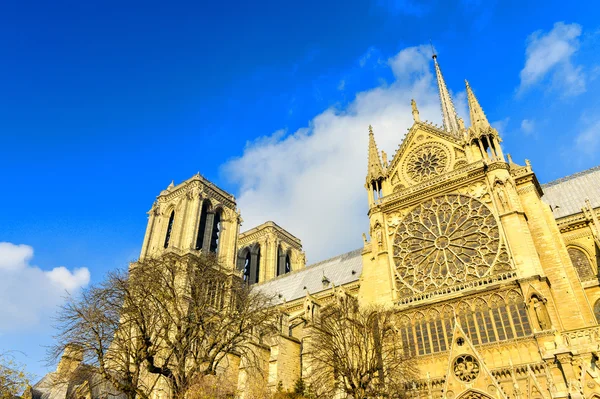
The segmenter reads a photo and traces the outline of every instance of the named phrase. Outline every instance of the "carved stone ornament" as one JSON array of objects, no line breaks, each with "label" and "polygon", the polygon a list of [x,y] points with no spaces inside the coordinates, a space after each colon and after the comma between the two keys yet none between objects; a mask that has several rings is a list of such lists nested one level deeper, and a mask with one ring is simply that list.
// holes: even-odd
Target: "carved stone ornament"
[{"label": "carved stone ornament", "polygon": [[455,376],[461,381],[469,383],[476,379],[478,376],[480,371],[480,367],[478,361],[471,355],[462,355],[458,357],[454,360],[453,367],[453,371]]},{"label": "carved stone ornament", "polygon": [[458,190],[461,194],[465,194],[482,200],[487,203],[491,203],[491,198],[488,189],[487,185],[483,182],[477,182]]},{"label": "carved stone ornament", "polygon": [[388,214],[387,217],[387,229],[388,235],[392,235],[394,234],[402,219],[405,216],[406,212],[393,212],[395,213]]},{"label": "carved stone ornament", "polygon": [[416,183],[423,181],[443,173],[448,170],[450,156],[447,149],[442,145],[434,143],[430,143],[417,148],[408,155],[406,162],[405,170],[408,178]]},{"label": "carved stone ornament", "polygon": [[396,274],[403,284],[411,288],[413,292],[424,292],[483,277],[489,273],[500,252],[500,234],[496,219],[488,207],[477,199],[462,195],[450,194],[432,198],[416,207],[399,222],[394,241],[393,255],[396,267]]}]

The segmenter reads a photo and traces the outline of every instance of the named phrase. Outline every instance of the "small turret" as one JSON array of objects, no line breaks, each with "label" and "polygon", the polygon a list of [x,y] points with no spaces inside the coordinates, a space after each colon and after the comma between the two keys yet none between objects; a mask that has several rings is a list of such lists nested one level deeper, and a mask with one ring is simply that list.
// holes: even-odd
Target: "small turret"
[{"label": "small turret", "polygon": [[371,125],[369,125],[369,148],[368,171],[366,179],[366,186],[365,186],[369,193],[369,203],[371,205],[382,196],[382,183],[385,178],[384,171],[374,137],[373,129]]},{"label": "small turret", "polygon": [[476,145],[480,152],[483,159],[491,161],[504,161],[503,153],[500,144],[501,140],[496,129],[491,126],[485,114],[468,82],[465,79],[467,96],[470,115],[471,125],[468,130],[467,140],[473,145]]}]

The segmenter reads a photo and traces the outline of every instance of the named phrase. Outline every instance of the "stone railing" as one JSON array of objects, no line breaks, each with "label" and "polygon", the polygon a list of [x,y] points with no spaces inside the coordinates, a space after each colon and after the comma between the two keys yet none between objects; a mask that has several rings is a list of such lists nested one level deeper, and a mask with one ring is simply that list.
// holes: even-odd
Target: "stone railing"
[{"label": "stone railing", "polygon": [[398,305],[405,305],[427,300],[438,296],[451,294],[474,288],[492,284],[498,282],[504,282],[508,280],[514,279],[518,276],[515,271],[509,271],[507,272],[498,274],[477,279],[432,291],[421,293],[406,297],[400,298],[397,302]]},{"label": "stone railing", "polygon": [[600,349],[600,325],[581,329],[565,331],[561,333],[563,340],[563,344],[568,348],[572,350],[595,350]]}]

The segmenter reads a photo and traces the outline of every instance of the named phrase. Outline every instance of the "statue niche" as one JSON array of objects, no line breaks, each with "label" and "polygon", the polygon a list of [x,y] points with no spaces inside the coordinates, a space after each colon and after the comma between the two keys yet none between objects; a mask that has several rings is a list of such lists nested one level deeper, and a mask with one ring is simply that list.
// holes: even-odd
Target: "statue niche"
[{"label": "statue niche", "polygon": [[538,326],[542,331],[550,329],[552,326],[550,318],[546,308],[546,300],[541,299],[536,295],[532,295],[529,304],[531,309],[535,316]]}]

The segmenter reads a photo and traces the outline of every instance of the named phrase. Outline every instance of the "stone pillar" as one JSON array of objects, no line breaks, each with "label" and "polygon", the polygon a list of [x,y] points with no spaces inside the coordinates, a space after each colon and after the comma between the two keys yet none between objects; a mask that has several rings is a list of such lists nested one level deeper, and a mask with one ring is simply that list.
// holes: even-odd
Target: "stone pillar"
[{"label": "stone pillar", "polygon": [[282,275],[285,273],[285,269],[286,253],[282,247],[282,252],[278,254],[278,266],[277,264],[278,275]]},{"label": "stone pillar", "polygon": [[214,211],[208,211],[207,213],[205,230],[204,233],[204,237],[202,245],[202,250],[205,254],[209,252],[212,235],[213,224],[214,220]]},{"label": "stone pillar", "polygon": [[478,144],[481,152],[484,159],[489,160],[489,159],[488,155],[483,146],[481,138],[479,139],[477,139]]},{"label": "stone pillar", "polygon": [[191,217],[189,217],[190,222],[189,224],[187,236],[189,240],[189,244],[188,248],[195,249],[197,237],[199,233],[199,221],[201,209],[202,201],[199,195],[195,195],[192,199],[191,212]]},{"label": "stone pillar", "polygon": [[251,250],[250,262],[250,266],[249,283],[253,284],[258,282],[258,274],[259,270],[257,270],[258,265],[259,267],[258,251],[254,250]]}]

